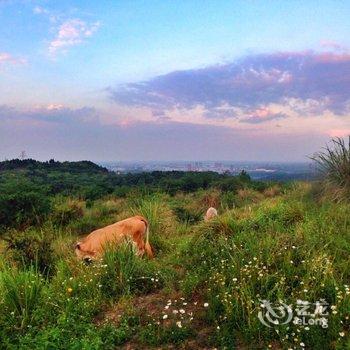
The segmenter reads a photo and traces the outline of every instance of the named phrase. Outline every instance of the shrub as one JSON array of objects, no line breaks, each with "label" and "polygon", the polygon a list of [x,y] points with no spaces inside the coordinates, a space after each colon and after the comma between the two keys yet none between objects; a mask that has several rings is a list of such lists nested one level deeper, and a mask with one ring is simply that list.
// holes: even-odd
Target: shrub
[{"label": "shrub", "polygon": [[336,201],[349,200],[350,196],[350,135],[349,138],[349,142],[346,146],[345,140],[340,138],[335,138],[331,140],[332,146],[326,146],[323,151],[318,153],[311,157],[316,163],[323,177],[322,183],[325,195],[329,196]]},{"label": "shrub", "polygon": [[81,202],[77,200],[73,199],[68,199],[60,202],[55,205],[52,215],[52,220],[54,225],[64,226],[71,222],[80,218],[84,216],[83,206]]},{"label": "shrub", "polygon": [[54,273],[54,253],[52,247],[52,238],[50,234],[30,228],[24,231],[19,231],[15,230],[9,231],[6,237],[8,251],[12,260],[16,263],[18,267],[29,268],[34,265],[38,271],[45,275]]},{"label": "shrub", "polygon": [[24,178],[17,178],[12,181],[10,180],[0,185],[0,225],[4,228],[9,227],[22,228],[31,225],[41,223],[47,216],[51,209],[50,199],[47,197],[45,189],[32,183]]}]

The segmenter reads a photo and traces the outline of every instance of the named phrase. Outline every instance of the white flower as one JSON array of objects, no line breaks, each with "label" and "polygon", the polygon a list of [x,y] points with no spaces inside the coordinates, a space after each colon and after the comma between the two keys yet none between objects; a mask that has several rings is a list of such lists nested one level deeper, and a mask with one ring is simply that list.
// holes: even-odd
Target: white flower
[{"label": "white flower", "polygon": [[345,336],[345,332],[339,332],[339,334],[342,338],[343,337]]},{"label": "white flower", "polygon": [[305,345],[302,341],[300,344],[301,347],[305,347]]},{"label": "white flower", "polygon": [[176,309],[172,311],[174,315],[175,314],[178,314],[178,309],[177,311]]},{"label": "white flower", "polygon": [[183,313],[184,315],[185,311],[184,309],[180,309],[179,311],[182,315]]},{"label": "white flower", "polygon": [[168,317],[168,315],[166,313],[164,316],[163,314],[163,319],[167,319]]},{"label": "white flower", "polygon": [[208,303],[204,303],[204,307],[208,307],[210,305]]},{"label": "white flower", "polygon": [[163,308],[165,309],[169,309],[169,305],[167,305]]},{"label": "white flower", "polygon": [[181,321],[177,321],[176,324],[179,328],[182,328],[182,324]]}]

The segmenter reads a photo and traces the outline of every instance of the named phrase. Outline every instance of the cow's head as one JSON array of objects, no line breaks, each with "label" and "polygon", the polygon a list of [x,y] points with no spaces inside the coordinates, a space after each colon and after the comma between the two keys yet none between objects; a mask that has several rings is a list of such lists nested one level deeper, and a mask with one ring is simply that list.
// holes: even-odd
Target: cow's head
[{"label": "cow's head", "polygon": [[78,258],[79,259],[83,261],[87,264],[89,264],[95,260],[96,260],[96,254],[93,252],[85,250],[82,242],[78,242],[75,246],[75,253]]}]

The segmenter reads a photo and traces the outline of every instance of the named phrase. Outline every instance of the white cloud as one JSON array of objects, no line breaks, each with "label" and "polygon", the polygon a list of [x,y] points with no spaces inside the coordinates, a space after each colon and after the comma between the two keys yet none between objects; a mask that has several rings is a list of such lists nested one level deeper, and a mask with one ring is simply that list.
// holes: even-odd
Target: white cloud
[{"label": "white cloud", "polygon": [[94,34],[100,26],[100,22],[88,23],[80,19],[71,19],[67,20],[60,25],[56,37],[50,42],[49,49],[49,53],[54,56],[59,52],[66,52],[68,48],[81,44],[86,39]]}]

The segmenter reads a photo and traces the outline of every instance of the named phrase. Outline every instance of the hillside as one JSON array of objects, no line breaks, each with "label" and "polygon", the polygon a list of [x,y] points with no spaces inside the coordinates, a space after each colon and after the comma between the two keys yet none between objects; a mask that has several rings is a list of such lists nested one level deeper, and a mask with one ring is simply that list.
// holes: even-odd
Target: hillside
[{"label": "hillside", "polygon": [[[336,349],[349,347],[350,313],[350,263],[348,256],[350,245],[350,205],[316,200],[314,185],[304,182],[280,184],[254,182],[244,174],[236,178],[207,174],[208,183],[203,182],[202,173],[196,181],[195,174],[154,173],[149,181],[156,186],[146,193],[144,183],[120,196],[115,190],[92,198],[61,192],[54,194],[50,186],[43,191],[39,185],[42,175],[25,174],[27,192],[15,193],[10,178],[18,172],[12,168],[1,173],[1,187],[11,189],[12,197],[2,191],[0,195],[0,215],[8,220],[2,229],[0,268],[0,348],[43,349],[213,349],[267,349]],[[150,222],[150,241],[155,251],[155,259],[138,258],[128,244],[106,254],[102,262],[87,265],[75,259],[73,246],[78,239],[90,231],[136,214],[144,215]],[[29,197],[35,221],[17,214],[9,221],[11,213],[5,203],[24,204]],[[296,317],[301,305],[309,312],[303,324],[292,323],[288,308],[268,312],[267,300],[276,306],[289,305]],[[209,222],[203,222],[203,216],[209,205],[217,208],[220,216]],[[187,190],[169,190],[169,185],[186,177]],[[323,303],[322,315],[315,311],[317,301]],[[118,176],[101,170],[100,176]],[[85,184],[80,182],[80,189],[85,190]],[[77,179],[86,176],[79,172]]]}]

